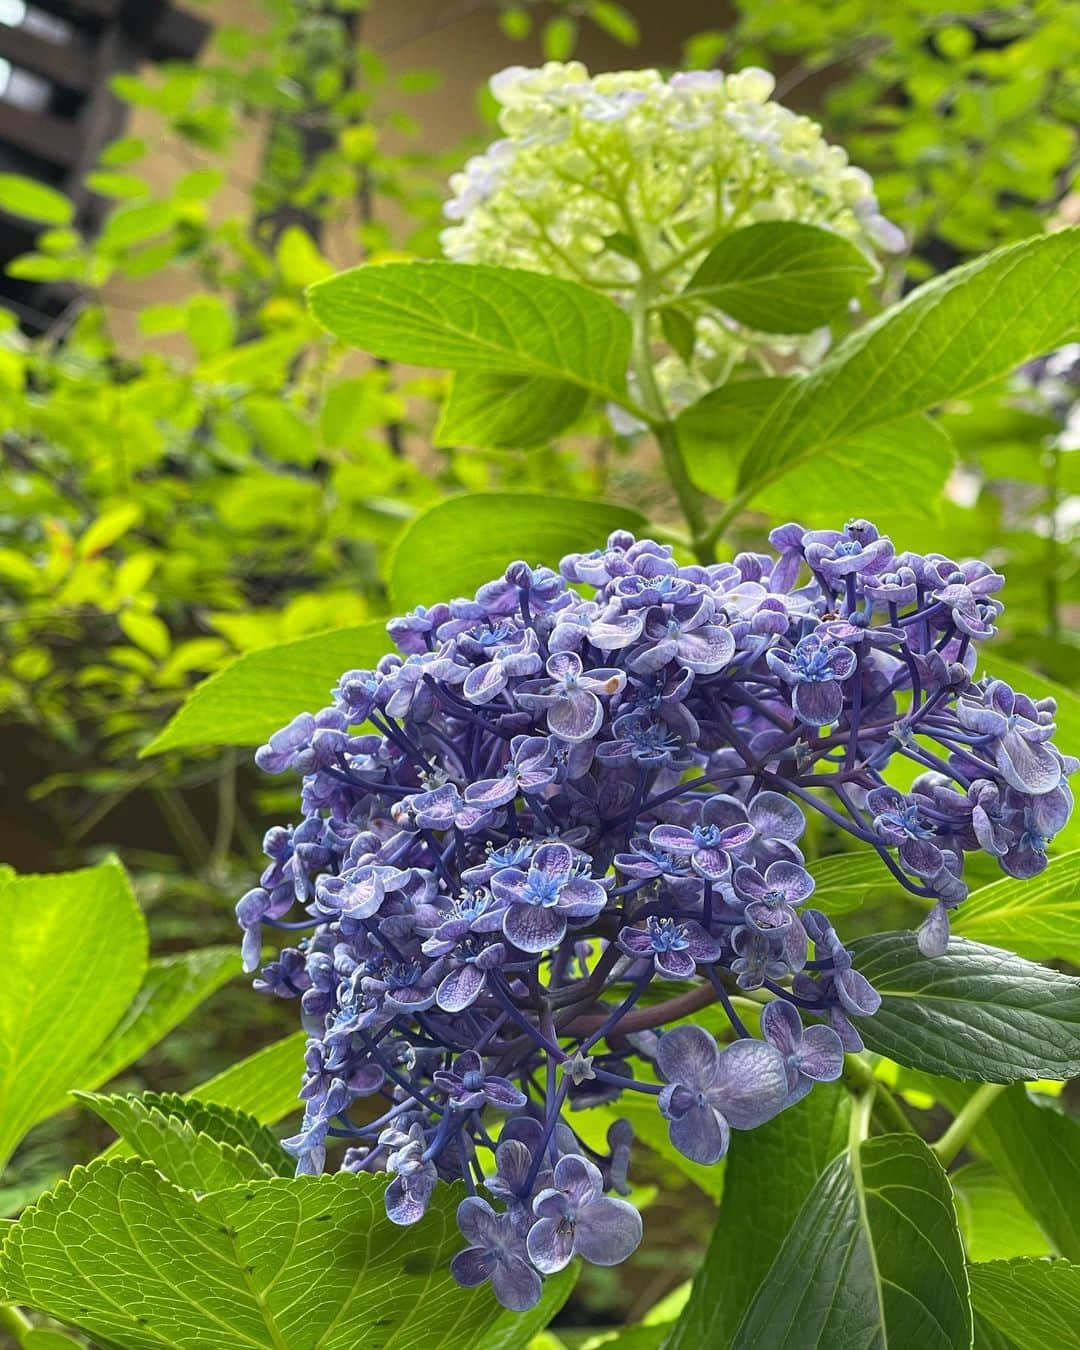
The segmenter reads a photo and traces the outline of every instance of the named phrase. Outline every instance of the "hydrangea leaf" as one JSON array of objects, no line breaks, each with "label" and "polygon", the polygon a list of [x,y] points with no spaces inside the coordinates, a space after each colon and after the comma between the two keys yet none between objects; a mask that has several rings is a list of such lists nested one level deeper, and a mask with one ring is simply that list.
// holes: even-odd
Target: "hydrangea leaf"
[{"label": "hydrangea leaf", "polygon": [[[222,1108],[209,1108],[196,1103],[192,1111],[180,1097],[171,1103],[156,1094],[135,1096],[76,1093],[77,1098],[103,1119],[139,1157],[152,1162],[165,1177],[184,1189],[205,1192],[276,1175],[288,1175],[293,1170],[286,1155],[271,1134],[252,1117],[243,1142],[235,1138],[242,1131],[234,1115],[225,1114]],[[272,1163],[265,1160],[272,1144],[275,1155]],[[250,1141],[263,1157],[247,1146]],[[269,1142],[258,1139],[265,1132]],[[190,1117],[198,1115],[199,1123]]]},{"label": "hydrangea leaf", "polygon": [[685,287],[680,299],[704,301],[756,331],[791,334],[809,332],[842,315],[861,285],[875,273],[875,265],[858,246],[829,230],[796,221],[761,221],[732,232],[712,248]]},{"label": "hydrangea leaf", "polygon": [[961,1241],[946,1174],[925,1143],[912,1133],[873,1137],[837,1157],[818,1180],[792,1225],[731,1343],[731,1350],[796,1350],[819,1345],[919,1346],[929,1350],[951,1350],[971,1344],[972,1320]]},{"label": "hydrangea leaf", "polygon": [[368,1174],[262,1180],[218,1191],[199,1200],[167,1181],[151,1164],[115,1159],[76,1171],[14,1224],[0,1258],[0,1286],[7,1301],[28,1304],[106,1344],[122,1344],[128,1350],[160,1350],[162,1344],[193,1350],[209,1345],[225,1350],[264,1345],[269,1350],[349,1350],[358,1345],[375,1350],[392,1342],[418,1350],[468,1350],[486,1342],[489,1328],[499,1346],[522,1347],[565,1296],[573,1277],[568,1271],[543,1303],[518,1321],[514,1338],[491,1291],[459,1289],[445,1268],[451,1254],[462,1246],[453,1220],[461,1188],[443,1190],[418,1226],[397,1228],[383,1214],[383,1181]]},{"label": "hydrangea leaf", "polygon": [[796,1217],[819,1177],[844,1146],[847,1137],[850,1097],[838,1084],[820,1084],[804,1100],[753,1131],[734,1133],[728,1154],[725,1192],[718,1219],[688,1304],[666,1345],[668,1350],[697,1350],[700,1346],[728,1345]]},{"label": "hydrangea leaf", "polygon": [[[618,504],[531,493],[477,493],[454,497],[430,507],[411,522],[399,540],[391,560],[389,586],[393,608],[401,611],[449,597],[471,596],[480,585],[499,575],[510,562],[520,559],[534,565],[576,550],[602,546],[613,529],[639,530],[645,522],[640,513]],[[283,721],[296,712],[295,698],[292,709]]]},{"label": "hydrangea leaf", "polygon": [[969,1269],[972,1302],[980,1322],[984,1320],[1018,1350],[1056,1350],[1075,1343],[1076,1330],[1080,1323],[1080,1266],[1064,1261],[1017,1259],[975,1263]]},{"label": "hydrangea leaf", "polygon": [[1025,880],[1007,878],[978,889],[969,896],[955,914],[952,927],[957,934],[1011,950],[1034,960],[1062,958],[1080,966],[1080,849],[1053,859],[1053,865],[1036,877]]},{"label": "hydrangea leaf", "polygon": [[257,745],[306,705],[316,709],[326,705],[339,676],[346,669],[373,665],[392,646],[381,621],[373,621],[258,649],[244,654],[196,686],[166,726],[142,752],[144,756],[184,747],[208,745]]},{"label": "hydrangea leaf", "polygon": [[189,1099],[240,1109],[266,1124],[274,1123],[299,1107],[299,1094],[307,1034],[303,1031],[298,1031],[257,1051],[201,1084],[187,1094]]},{"label": "hydrangea leaf", "polygon": [[566,381],[522,376],[461,371],[454,376],[449,394],[443,405],[432,437],[435,446],[481,449],[513,448],[532,449],[544,446],[576,420],[586,406],[587,394],[581,387]]},{"label": "hydrangea leaf", "polygon": [[133,1063],[183,1021],[197,1007],[240,972],[240,961],[235,947],[217,946],[152,959],[148,964],[142,984],[124,1015],[79,1076],[79,1086],[85,1089],[94,1089]]},{"label": "hydrangea leaf", "polygon": [[318,322],[343,341],[389,360],[453,370],[517,375],[569,382],[603,398],[624,399],[631,338],[630,318],[610,300],[576,283],[527,271],[475,264],[419,261],[358,267],[313,285],[308,292],[310,310]]},{"label": "hydrangea leaf", "polygon": [[943,955],[927,958],[919,952],[913,932],[890,932],[857,939],[850,947],[856,967],[882,996],[882,1005],[874,1015],[857,1021],[867,1047],[908,1067],[963,1080],[1004,1083],[1040,1079],[1065,1079],[1080,1073],[1080,979],[1035,964],[1012,953],[954,937]]},{"label": "hydrangea leaf", "polygon": [[114,860],[99,866],[69,873],[18,876],[0,882],[0,906],[7,943],[5,977],[0,992],[0,1169],[28,1128],[64,1103],[65,1095],[121,1018],[139,988],[146,967],[147,937],[145,922],[123,868]]},{"label": "hydrangea leaf", "polygon": [[[1055,1106],[1032,1097],[1022,1085],[1015,1085],[996,1098],[978,1122],[972,1137],[972,1147],[991,1164],[1019,1198],[1047,1238],[1056,1253],[1080,1263],[1080,1125]],[[955,1113],[962,1109],[972,1090],[962,1084],[940,1080],[935,1095]]]},{"label": "hydrangea leaf", "polygon": [[815,881],[814,905],[831,916],[854,910],[869,902],[900,893],[902,889],[884,869],[880,858],[876,853],[864,854],[848,852],[829,856],[812,861],[807,866]]},{"label": "hydrangea leaf", "polygon": [[814,373],[790,386],[759,423],[741,458],[739,490],[759,490],[819,452],[821,448],[972,392],[1033,357],[1062,344],[1080,332],[1080,230],[1075,228],[1009,245],[926,283],[847,339]]},{"label": "hydrangea leaf", "polygon": [[[884,530],[901,530],[913,521],[937,518],[939,495],[956,461],[950,436],[928,416],[917,414],[821,445],[811,460],[795,463],[790,472],[751,491],[747,500],[776,520],[795,519],[810,527],[834,525],[837,501],[843,501],[846,514],[871,517]],[[741,455],[753,438],[756,426],[798,381],[788,378],[751,380],[720,387],[686,409],[676,420],[692,481],[712,496],[725,499],[735,493]],[[893,489],[900,477],[906,490],[898,495]]]},{"label": "hydrangea leaf", "polygon": [[985,1261],[1023,1256],[1043,1256],[1051,1254],[1048,1242],[1014,1191],[990,1163],[981,1160],[966,1164],[950,1174],[965,1247],[969,1260]]}]

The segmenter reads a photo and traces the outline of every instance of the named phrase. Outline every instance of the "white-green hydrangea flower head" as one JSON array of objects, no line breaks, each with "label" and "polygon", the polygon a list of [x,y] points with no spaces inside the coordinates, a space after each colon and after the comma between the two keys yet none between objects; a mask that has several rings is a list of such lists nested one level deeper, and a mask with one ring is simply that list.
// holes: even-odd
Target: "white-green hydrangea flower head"
[{"label": "white-green hydrangea flower head", "polygon": [[634,288],[646,266],[667,290],[679,290],[712,242],[731,229],[762,220],[796,220],[828,228],[856,242],[870,254],[903,248],[903,234],[880,214],[869,175],[849,164],[845,150],[826,141],[818,124],[770,100],[774,83],[770,73],[753,67],[728,75],[713,71],[679,73],[666,80],[653,69],[590,76],[582,63],[552,63],[535,70],[512,66],[491,79],[504,135],[453,177],[442,246],[450,259],[522,267],[577,279],[617,293]]}]

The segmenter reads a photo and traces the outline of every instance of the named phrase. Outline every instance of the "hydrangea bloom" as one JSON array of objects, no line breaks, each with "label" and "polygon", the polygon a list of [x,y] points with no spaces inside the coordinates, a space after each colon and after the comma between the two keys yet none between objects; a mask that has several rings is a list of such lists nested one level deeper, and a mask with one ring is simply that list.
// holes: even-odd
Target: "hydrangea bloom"
[{"label": "hydrangea bloom", "polygon": [[[791,220],[826,228],[852,240],[869,255],[903,249],[903,233],[881,215],[869,175],[848,163],[845,150],[826,141],[818,124],[770,100],[774,82],[769,72],[751,67],[729,75],[716,71],[679,72],[666,81],[655,69],[590,75],[580,62],[550,63],[539,69],[511,67],[491,79],[503,136],[451,178],[452,197],[443,210],[451,223],[442,233],[443,252],[453,260],[525,268],[584,282],[623,299],[647,275],[651,288],[666,296],[680,293],[709,247],[733,229],[760,221]],[[718,382],[745,353],[747,335],[727,317],[706,312],[697,319],[695,356],[689,371],[673,352],[658,363],[658,380],[675,406]],[[767,344],[810,365],[827,347],[827,333],[786,342],[770,337]]]},{"label": "hydrangea bloom", "polygon": [[[565,557],[558,572],[517,563],[474,595],[413,613],[389,625],[402,653],[341,677],[329,708],[299,715],[256,755],[265,769],[301,773],[301,824],[266,835],[267,869],[237,906],[248,969],[256,969],[265,930],[306,933],[262,970],[256,988],[299,1001],[308,1040],[302,1130],[287,1143],[302,1171],[321,1171],[329,1142],[346,1143],[343,1167],[390,1173],[385,1206],[395,1223],[416,1223],[442,1180],[461,1179],[470,1193],[458,1214],[465,1244],[452,1269],[463,1285],[489,1281],[506,1307],[527,1308],[540,1296],[542,1278],[576,1256],[604,1265],[624,1260],[640,1241],[641,1221],[624,1200],[630,1131],[619,1119],[599,1152],[573,1132],[573,1110],[638,1092],[653,1099],[676,1147],[701,1164],[722,1158],[732,1130],[754,1129],[842,1070],[843,1053],[862,1047],[857,1024],[881,1002],[815,899],[800,843],[809,812],[840,826],[930,911],[919,940],[928,955],[944,949],[950,912],[965,896],[964,856],[984,850],[1010,875],[1028,877],[1046,866],[1046,843],[1072,808],[1065,776],[1077,766],[1052,745],[1054,706],[975,676],[975,644],[993,625],[961,622],[954,591],[967,586],[982,617],[997,617],[1000,576],[937,554],[899,553],[864,520],[828,533],[786,524],[771,535],[778,555],[742,554],[729,564],[679,566],[668,547],[616,532],[599,551]],[[665,1026],[714,1001],[729,1027],[719,1039],[698,1025]],[[894,757],[919,771],[903,792],[884,777]]]}]

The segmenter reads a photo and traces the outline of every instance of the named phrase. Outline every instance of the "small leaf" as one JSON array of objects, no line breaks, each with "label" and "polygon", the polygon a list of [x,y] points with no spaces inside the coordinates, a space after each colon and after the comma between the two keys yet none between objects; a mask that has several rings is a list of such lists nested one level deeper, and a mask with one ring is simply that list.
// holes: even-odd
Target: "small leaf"
[{"label": "small leaf", "polygon": [[147,938],[145,922],[123,868],[112,860],[97,867],[68,873],[20,876],[0,881],[0,910],[6,942],[5,975],[0,987],[0,1171],[25,1132],[64,1103],[66,1093],[122,1016],[139,987],[146,965]]},{"label": "small leaf", "polygon": [[744,491],[773,482],[826,446],[970,393],[1030,359],[1066,342],[1080,333],[1080,229],[1074,228],[1009,245],[930,281],[848,338],[814,373],[793,383],[758,426],[742,457],[739,486]]},{"label": "small leaf", "polygon": [[665,338],[684,364],[689,364],[693,356],[696,339],[696,331],[693,319],[684,311],[674,307],[665,307],[660,314],[661,328]]},{"label": "small leaf", "polygon": [[1017,1259],[972,1264],[969,1268],[972,1303],[979,1318],[984,1319],[1019,1350],[1060,1350],[1075,1343],[1080,1320],[1080,1266],[1064,1261]]},{"label": "small leaf", "polygon": [[433,436],[434,446],[480,449],[533,449],[545,446],[578,418],[585,407],[588,396],[585,390],[567,381],[461,371],[454,376],[449,395],[443,405]]},{"label": "small leaf", "polygon": [[924,1350],[958,1350],[971,1344],[972,1325],[963,1253],[947,1177],[925,1143],[912,1133],[874,1137],[834,1159],[807,1198],[731,1343],[731,1350],[800,1350],[812,1346],[920,1347]]},{"label": "small leaf", "polygon": [[575,20],[569,16],[559,15],[548,20],[542,31],[542,47],[545,61],[566,61],[573,53],[576,44],[577,32],[577,25]]},{"label": "small leaf", "polygon": [[1065,1079],[1080,1073],[1080,979],[1032,963],[1012,953],[954,937],[944,955],[927,958],[920,953],[913,933],[891,932],[858,939],[850,947],[855,966],[882,995],[882,1005],[872,1017],[858,1018],[858,1028],[869,1048],[909,1067],[962,1080],[1003,1083],[1040,1079]]},{"label": "small leaf", "polygon": [[838,1084],[820,1084],[802,1101],[752,1132],[733,1132],[727,1162],[724,1194],[716,1226],[686,1307],[664,1350],[697,1350],[704,1346],[727,1346],[798,1214],[822,1173],[846,1144],[850,1097]]},{"label": "small leaf", "polygon": [[[153,1166],[123,1159],[81,1167],[12,1225],[0,1259],[0,1284],[7,1300],[35,1307],[104,1344],[146,1350],[163,1345],[245,1350],[347,1350],[396,1344],[415,1350],[472,1350],[479,1345],[518,1350],[553,1315],[573,1285],[574,1271],[555,1276],[538,1308],[513,1320],[507,1319],[488,1287],[462,1290],[449,1274],[448,1260],[463,1244],[454,1219],[461,1188],[440,1187],[422,1223],[403,1229],[386,1219],[383,1203],[384,1180],[368,1174],[260,1180],[218,1191],[199,1199],[169,1183]],[[92,1241],[71,1238],[92,1233]]]},{"label": "small leaf", "polygon": [[1080,849],[1051,860],[1051,865],[1040,875],[1027,879],[1006,878],[975,890],[953,915],[952,928],[957,934],[1017,952],[1034,960],[1061,958],[1080,966]]},{"label": "small leaf", "polygon": [[46,225],[62,226],[70,223],[74,216],[74,204],[63,194],[41,182],[18,174],[0,173],[0,207],[11,215]]},{"label": "small leaf", "polygon": [[329,704],[331,692],[341,674],[352,668],[370,668],[393,647],[382,622],[374,621],[245,653],[198,685],[159,735],[141,752],[144,756],[193,745],[257,745],[307,707],[315,711]]},{"label": "small leaf", "polygon": [[168,655],[171,644],[171,637],[167,626],[156,614],[143,609],[131,607],[121,610],[117,615],[117,624],[126,637],[138,647],[160,661]]},{"label": "small leaf", "polygon": [[625,6],[605,0],[590,0],[588,11],[589,18],[606,33],[625,46],[636,46],[640,41],[640,31],[637,21]]},{"label": "small leaf", "polygon": [[[243,1143],[224,1140],[196,1127],[187,1116],[190,1110],[180,1097],[171,1104],[156,1094],[147,1093],[143,1097],[76,1093],[77,1098],[104,1120],[140,1158],[152,1162],[167,1179],[187,1190],[205,1192],[291,1172],[288,1157],[270,1135],[277,1155],[275,1166],[267,1164]],[[249,1117],[255,1130],[263,1133],[264,1127]],[[194,1103],[205,1119],[209,1109]]]},{"label": "small leaf", "polygon": [[635,510],[610,503],[526,493],[476,493],[443,500],[417,516],[401,535],[391,559],[389,588],[393,607],[402,612],[415,606],[463,596],[471,597],[478,586],[501,575],[507,565],[516,560],[557,568],[562,555],[603,546],[608,534],[617,529],[639,530],[645,521]]},{"label": "small leaf", "polygon": [[219,946],[155,958],[148,964],[142,984],[122,1018],[83,1069],[77,1083],[85,1090],[95,1089],[132,1064],[182,1022],[197,1007],[240,971],[239,955],[235,947]]},{"label": "small leaf", "polygon": [[684,288],[681,299],[704,301],[757,331],[791,334],[810,332],[844,313],[859,288],[875,271],[874,263],[850,241],[830,231],[794,221],[762,221],[732,232],[713,247]]},{"label": "small leaf", "polygon": [[439,262],[368,264],[315,284],[308,292],[310,310],[318,322],[344,341],[389,360],[450,369],[568,381],[604,398],[624,399],[631,331],[629,317],[610,300],[575,283],[517,269]]},{"label": "small leaf", "polygon": [[79,539],[78,550],[80,557],[87,559],[97,556],[121,538],[140,520],[142,513],[141,509],[135,502],[125,502],[104,512],[89,526]]}]

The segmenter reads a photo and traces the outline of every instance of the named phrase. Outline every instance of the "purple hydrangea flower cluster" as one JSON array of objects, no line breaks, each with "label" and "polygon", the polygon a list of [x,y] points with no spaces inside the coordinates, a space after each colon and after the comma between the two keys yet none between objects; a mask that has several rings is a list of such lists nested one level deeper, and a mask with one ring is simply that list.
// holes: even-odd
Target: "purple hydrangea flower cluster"
[{"label": "purple hydrangea flower cluster", "polygon": [[[668,547],[617,531],[602,550],[565,557],[558,572],[517,562],[470,598],[418,610],[388,625],[401,653],[341,676],[329,708],[299,715],[256,753],[262,769],[303,774],[301,824],[269,831],[262,883],[238,902],[247,968],[258,969],[263,929],[306,933],[262,970],[255,988],[300,1001],[307,1042],[303,1130],[287,1143],[303,1173],[322,1170],[329,1139],[345,1142],[344,1168],[388,1171],[387,1213],[398,1224],[417,1222],[440,1180],[465,1183],[458,1221],[467,1244],[452,1264],[462,1285],[489,1281],[502,1304],[523,1310],[539,1298],[542,1279],[578,1256],[601,1265],[622,1262],[640,1242],[641,1220],[625,1196],[631,1130],[618,1119],[599,1153],[571,1129],[572,1111],[635,1092],[652,1096],[678,1150],[700,1164],[723,1157],[731,1130],[754,1129],[842,1070],[844,1052],[862,1048],[857,1020],[873,1015],[880,1000],[813,899],[814,879],[799,846],[809,812],[821,815],[875,854],[896,883],[931,905],[918,941],[928,956],[945,950],[949,912],[965,897],[964,855],[989,852],[1011,876],[1030,877],[1046,866],[1046,844],[1071,811],[1065,776],[1077,766],[1053,747],[1053,700],[1033,700],[994,679],[974,680],[976,643],[994,634],[1002,579],[985,564],[899,551],[866,520],[837,531],[773,530],[774,555],[746,553],[714,566],[679,566]],[[896,758],[912,765],[915,780],[902,791],[883,776]],[[684,1020],[712,1003],[712,1031]]]}]

